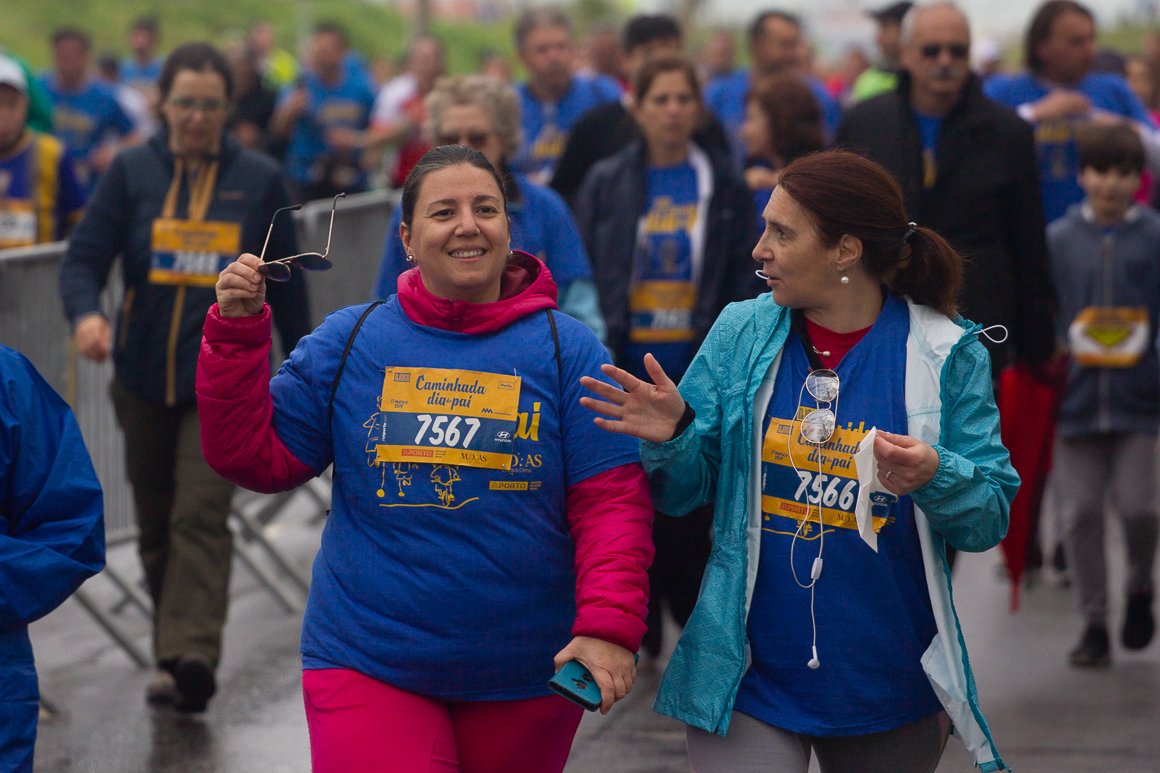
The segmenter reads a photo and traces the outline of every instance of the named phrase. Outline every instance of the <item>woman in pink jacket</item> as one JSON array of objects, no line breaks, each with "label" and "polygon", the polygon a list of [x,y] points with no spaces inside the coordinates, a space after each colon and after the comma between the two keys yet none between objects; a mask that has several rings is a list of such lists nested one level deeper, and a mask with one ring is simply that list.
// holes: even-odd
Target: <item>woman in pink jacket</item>
[{"label": "woman in pink jacket", "polygon": [[412,269],[386,303],[338,310],[300,344],[272,382],[267,379],[270,320],[264,296],[267,267],[248,253],[221,273],[217,286],[218,304],[208,313],[197,381],[206,457],[218,472],[255,491],[286,490],[334,465],[333,505],[316,562],[302,633],[303,683],[314,770],[560,771],[564,766],[582,711],[547,688],[554,671],[573,658],[589,667],[600,689],[602,712],[627,694],[635,677],[633,654],[644,632],[652,509],[636,443],[602,434],[578,403],[581,375],[599,376],[606,352],[586,327],[556,311],[556,288],[546,267],[532,256],[511,251],[501,180],[480,153],[460,145],[431,150],[412,171],[403,190],[401,235]]}]

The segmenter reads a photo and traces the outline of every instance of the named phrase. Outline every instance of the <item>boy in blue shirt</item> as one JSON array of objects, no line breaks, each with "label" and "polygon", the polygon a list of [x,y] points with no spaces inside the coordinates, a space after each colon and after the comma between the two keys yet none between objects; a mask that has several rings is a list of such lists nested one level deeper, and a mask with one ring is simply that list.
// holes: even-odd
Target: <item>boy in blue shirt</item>
[{"label": "boy in blue shirt", "polygon": [[1160,362],[1157,351],[1157,329],[1160,318],[1160,214],[1134,203],[1146,155],[1141,139],[1130,124],[1090,124],[1080,127],[1077,136],[1079,183],[1086,197],[1047,229],[1059,307],[1056,335],[1067,344],[1071,360],[1057,420],[1057,436],[1053,464],[1059,490],[1064,528],[1063,541],[1073,573],[1077,603],[1087,623],[1081,640],[1068,656],[1073,667],[1098,667],[1110,665],[1106,558],[1104,544],[1105,513],[1108,497],[1121,520],[1127,549],[1126,611],[1120,634],[1123,646],[1131,651],[1147,647],[1153,636],[1153,569],[1158,537],[1155,472],[1157,431],[1160,426]]}]

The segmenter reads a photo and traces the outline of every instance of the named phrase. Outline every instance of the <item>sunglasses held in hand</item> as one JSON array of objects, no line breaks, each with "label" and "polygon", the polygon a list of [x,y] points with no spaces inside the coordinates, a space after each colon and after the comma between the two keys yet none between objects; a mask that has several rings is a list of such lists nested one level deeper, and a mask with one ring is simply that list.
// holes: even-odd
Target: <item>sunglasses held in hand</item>
[{"label": "sunglasses held in hand", "polygon": [[335,211],[338,199],[345,197],[346,193],[339,193],[333,198],[326,245],[322,252],[307,252],[272,261],[265,262],[265,254],[275,221],[280,213],[301,209],[301,204],[278,209],[273,214],[260,257],[263,262],[258,269],[267,279],[279,282],[287,282],[291,277],[291,266],[296,265],[305,270],[322,271],[332,268],[333,264],[328,258],[333,228]]}]

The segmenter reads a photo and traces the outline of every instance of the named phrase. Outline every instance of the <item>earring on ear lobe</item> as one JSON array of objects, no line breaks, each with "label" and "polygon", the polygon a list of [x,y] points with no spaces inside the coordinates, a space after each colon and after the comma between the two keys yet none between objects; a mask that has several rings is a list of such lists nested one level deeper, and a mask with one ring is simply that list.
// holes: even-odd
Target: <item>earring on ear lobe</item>
[{"label": "earring on ear lobe", "polygon": [[850,279],[848,275],[843,274],[839,280],[842,285],[847,285],[850,283]]},{"label": "earring on ear lobe", "polygon": [[416,262],[415,256],[412,254],[407,254],[405,260],[406,258],[407,263],[414,265]]}]

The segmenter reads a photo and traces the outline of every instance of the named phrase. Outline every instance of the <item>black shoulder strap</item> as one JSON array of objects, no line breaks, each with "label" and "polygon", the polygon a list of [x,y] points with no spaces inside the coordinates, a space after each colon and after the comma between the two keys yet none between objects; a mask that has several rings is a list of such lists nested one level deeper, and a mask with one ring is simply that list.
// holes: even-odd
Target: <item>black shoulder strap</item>
[{"label": "black shoulder strap", "polygon": [[[563,407],[564,393],[562,357],[558,330],[554,315],[551,309],[546,309],[554,344],[554,352],[558,378],[557,386],[558,402],[561,408]],[[568,485],[566,463],[562,454],[561,458],[564,464],[563,474],[566,491]],[[562,425],[561,427],[561,438],[562,436]]]},{"label": "black shoulder strap", "polygon": [[328,402],[328,427],[332,426],[334,407],[334,400],[348,356],[357,335],[365,320],[374,309],[383,303],[383,301],[377,301],[368,305],[352,329],[346,343],[331,387]]},{"label": "black shoulder strap", "polygon": [[554,343],[554,348],[555,358],[560,385],[562,387],[563,372],[562,371],[562,357],[558,329],[551,309],[546,309]]},{"label": "black shoulder strap", "polygon": [[804,314],[798,309],[791,309],[791,330],[799,337],[808,359],[811,370],[818,370],[824,368],[817,353],[812,344],[805,322]]}]

